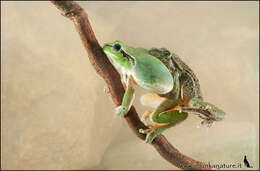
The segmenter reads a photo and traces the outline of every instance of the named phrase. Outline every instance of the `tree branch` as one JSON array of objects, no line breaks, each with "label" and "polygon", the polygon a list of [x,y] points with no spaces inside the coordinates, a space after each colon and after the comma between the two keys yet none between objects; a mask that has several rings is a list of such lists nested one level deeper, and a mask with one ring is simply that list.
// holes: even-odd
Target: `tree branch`
[{"label": "tree branch", "polygon": [[[120,76],[108,59],[104,53],[98,42],[92,29],[86,13],[76,2],[70,1],[56,1],[50,0],[62,13],[62,14],[72,20],[79,34],[83,44],[88,54],[89,59],[98,74],[104,79],[107,84],[112,97],[113,101],[116,105],[120,105],[124,94],[124,90],[123,86],[121,82]],[[211,168],[208,168],[205,163],[195,160],[189,157],[182,154],[175,148],[171,145],[163,135],[158,135],[154,140],[152,144],[162,157],[177,167],[182,169],[191,170],[211,170]],[[147,128],[140,120],[136,111],[134,107],[133,106],[125,117],[125,119],[129,126],[138,137],[143,140],[145,139],[145,135],[138,132],[138,130]]]}]

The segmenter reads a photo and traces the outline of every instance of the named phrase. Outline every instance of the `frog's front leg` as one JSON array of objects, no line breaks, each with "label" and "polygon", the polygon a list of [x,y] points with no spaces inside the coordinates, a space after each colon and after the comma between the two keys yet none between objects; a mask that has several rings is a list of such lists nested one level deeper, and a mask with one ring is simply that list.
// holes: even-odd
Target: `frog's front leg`
[{"label": "frog's front leg", "polygon": [[131,107],[133,103],[135,96],[135,92],[130,80],[130,76],[125,76],[124,74],[124,77],[128,77],[124,80],[126,81],[126,86],[127,86],[125,91],[121,105],[116,108],[116,114],[117,114],[123,117],[127,114]]},{"label": "frog's front leg", "polygon": [[179,100],[167,99],[161,103],[155,111],[151,114],[150,118],[153,123],[153,124],[148,126],[149,128],[145,130],[141,129],[138,132],[146,134],[146,138],[145,142],[147,143],[151,143],[156,136],[160,134],[164,131],[173,126],[174,126],[187,118],[188,114],[184,112],[179,112],[179,110],[172,109],[179,104]]},{"label": "frog's front leg", "polygon": [[190,113],[194,113],[199,115],[199,117],[203,119],[201,123],[201,125],[206,125],[209,127],[211,126],[214,121],[219,121],[223,120],[225,116],[225,112],[220,109],[214,105],[207,102],[205,102],[198,98],[194,98],[190,100],[188,104],[188,107],[183,107],[182,106],[181,111]]}]

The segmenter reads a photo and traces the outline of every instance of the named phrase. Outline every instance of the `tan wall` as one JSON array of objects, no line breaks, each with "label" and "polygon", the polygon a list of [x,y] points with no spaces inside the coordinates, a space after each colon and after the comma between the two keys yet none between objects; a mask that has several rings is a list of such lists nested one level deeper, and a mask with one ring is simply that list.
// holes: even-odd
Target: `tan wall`
[{"label": "tan wall", "polygon": [[[177,169],[161,158],[157,152],[150,146],[137,139],[122,119],[114,114],[114,106],[108,95],[104,93],[104,82],[95,72],[89,62],[85,51],[71,21],[61,16],[58,10],[49,2],[1,2],[2,19],[1,48],[2,77],[1,94],[2,109],[1,114],[1,143],[2,169],[158,169]],[[208,130],[195,128],[201,120],[194,116],[189,117],[186,121],[175,128],[168,130],[165,134],[171,143],[185,154],[199,160],[213,164],[243,164],[243,158],[246,154],[251,165],[258,169],[259,129],[259,43],[259,24],[258,19],[259,7],[257,2],[78,2],[87,12],[98,40],[101,44],[119,39],[130,45],[147,48],[154,47],[165,47],[179,54],[186,63],[193,68],[199,79],[205,100],[210,102],[224,109],[227,114],[225,121],[216,124]],[[135,105],[140,115],[147,109],[140,105],[138,97],[145,92],[137,88],[137,97]]]}]

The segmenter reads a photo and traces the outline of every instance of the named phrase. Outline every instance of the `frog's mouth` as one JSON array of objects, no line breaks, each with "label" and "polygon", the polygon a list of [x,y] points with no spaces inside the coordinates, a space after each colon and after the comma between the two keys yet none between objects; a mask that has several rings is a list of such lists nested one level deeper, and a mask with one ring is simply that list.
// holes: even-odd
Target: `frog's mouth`
[{"label": "frog's mouth", "polygon": [[124,58],[125,57],[134,67],[135,63],[135,59],[129,55],[127,54],[121,49],[120,52]]}]

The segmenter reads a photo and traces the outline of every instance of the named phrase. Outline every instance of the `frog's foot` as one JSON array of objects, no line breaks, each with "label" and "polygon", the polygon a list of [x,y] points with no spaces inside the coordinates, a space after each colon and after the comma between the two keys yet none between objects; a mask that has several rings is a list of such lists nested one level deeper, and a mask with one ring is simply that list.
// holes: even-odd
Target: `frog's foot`
[{"label": "frog's foot", "polygon": [[145,134],[155,131],[155,130],[160,128],[169,126],[170,125],[170,121],[169,123],[157,124],[151,125],[147,125],[148,129],[142,130],[144,129],[139,129],[139,132]]},{"label": "frog's foot", "polygon": [[169,123],[165,123],[163,124],[149,125],[148,127],[150,128],[143,130],[145,129],[139,129],[139,132],[143,134],[147,134],[146,135],[145,143],[152,143],[153,139],[160,134],[165,130],[167,129],[167,127],[171,124]]},{"label": "frog's foot", "polygon": [[148,128],[150,129],[139,129],[139,133],[146,134],[153,132],[155,130]]},{"label": "frog's foot", "polygon": [[148,133],[146,135],[145,143],[147,143],[151,144],[154,139],[157,135],[160,135],[155,133],[157,132],[155,131]]},{"label": "frog's foot", "polygon": [[128,112],[126,107],[124,106],[118,106],[115,110],[115,112],[116,114],[122,116],[120,117],[124,117],[127,113]]},{"label": "frog's foot", "polygon": [[205,126],[208,128],[210,128],[213,124],[214,126],[215,120],[208,119],[204,119],[199,123],[201,124],[197,125],[197,129],[198,128]]},{"label": "frog's foot", "polygon": [[159,134],[156,134],[156,129],[148,129],[142,130],[144,129],[139,129],[139,132],[143,134],[147,134],[146,135],[145,143],[152,143],[153,139]]},{"label": "frog's foot", "polygon": [[147,125],[148,129],[139,129],[139,133],[146,134],[153,132],[155,129],[153,129],[152,125]]}]

